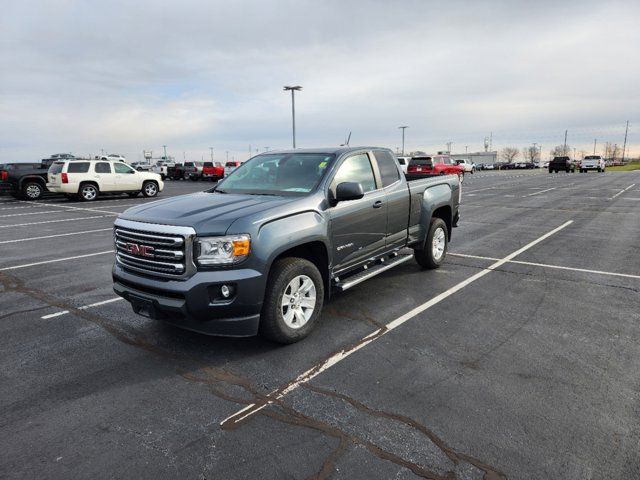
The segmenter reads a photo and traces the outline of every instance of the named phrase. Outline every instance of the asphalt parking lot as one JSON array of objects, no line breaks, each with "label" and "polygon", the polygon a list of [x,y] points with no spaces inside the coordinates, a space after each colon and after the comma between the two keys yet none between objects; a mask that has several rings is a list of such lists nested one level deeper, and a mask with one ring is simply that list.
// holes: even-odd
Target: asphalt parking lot
[{"label": "asphalt parking lot", "polygon": [[[305,341],[285,347],[256,338],[241,339],[215,338],[184,331],[133,314],[128,304],[114,295],[111,285],[112,221],[129,206],[151,200],[116,197],[78,204],[54,197],[31,203],[0,196],[0,372],[0,478],[173,478],[494,479],[640,479],[640,173],[549,174],[541,171],[478,172],[465,178],[460,226],[455,230],[445,266],[435,271],[423,271],[412,261],[334,297],[325,308],[320,326]],[[167,181],[161,198],[205,189],[210,184]]]}]

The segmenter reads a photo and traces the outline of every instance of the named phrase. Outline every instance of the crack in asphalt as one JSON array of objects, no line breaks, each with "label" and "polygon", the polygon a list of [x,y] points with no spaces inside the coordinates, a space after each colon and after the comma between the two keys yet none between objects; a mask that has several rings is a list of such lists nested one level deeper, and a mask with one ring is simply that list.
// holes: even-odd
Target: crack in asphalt
[{"label": "crack in asphalt", "polygon": [[[311,475],[308,479],[319,480],[329,478],[335,470],[336,462],[343,456],[349,445],[359,445],[378,458],[395,464],[409,470],[419,477],[434,480],[456,480],[455,472],[451,471],[441,475],[425,467],[407,460],[398,455],[356,435],[344,431],[330,424],[303,414],[276,398],[278,391],[285,392],[291,383],[270,394],[263,393],[253,386],[250,380],[225,369],[205,364],[199,359],[170,352],[148,341],[136,331],[111,324],[107,319],[97,314],[80,309],[67,300],[63,300],[41,290],[28,286],[17,277],[0,272],[0,285],[7,291],[12,291],[26,295],[47,304],[34,310],[51,307],[67,310],[76,316],[101,328],[119,342],[180,363],[174,367],[183,380],[206,384],[210,393],[216,397],[229,402],[242,405],[257,404],[274,404],[275,410],[262,409],[259,413],[264,416],[280,422],[294,426],[309,428],[339,440],[339,445],[326,456],[319,471]],[[485,472],[484,480],[503,480],[507,477],[497,470],[470,456],[454,451],[428,429],[414,420],[400,415],[371,409],[360,402],[344,395],[315,387],[306,386],[312,391],[337,398],[370,415],[391,419],[405,424],[423,433],[455,463],[465,461]],[[347,315],[357,321],[365,321],[377,326],[382,324],[362,311],[363,318]],[[227,392],[228,388],[238,388],[250,398],[244,398]],[[239,422],[222,428],[229,431],[238,428],[245,422]],[[373,336],[382,335],[387,328],[380,328]],[[12,314],[26,313],[35,309],[26,309]],[[197,374],[192,370],[195,365],[198,369]]]}]

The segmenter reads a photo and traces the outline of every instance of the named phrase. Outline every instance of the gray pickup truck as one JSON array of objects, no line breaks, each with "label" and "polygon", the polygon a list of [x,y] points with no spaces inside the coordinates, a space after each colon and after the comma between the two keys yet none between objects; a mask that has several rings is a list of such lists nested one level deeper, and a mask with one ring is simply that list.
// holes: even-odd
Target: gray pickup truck
[{"label": "gray pickup truck", "polygon": [[183,328],[212,335],[251,336],[259,333],[276,342],[291,343],[306,337],[318,321],[322,307],[333,291],[342,291],[413,258],[424,268],[437,268],[444,260],[452,230],[459,218],[460,184],[457,176],[443,176],[407,181],[393,153],[382,147],[302,149],[265,153],[252,158],[210,190],[166,199],[128,209],[115,220],[114,235],[116,255],[113,271],[114,291],[132,304],[134,312],[152,318],[161,319]]}]

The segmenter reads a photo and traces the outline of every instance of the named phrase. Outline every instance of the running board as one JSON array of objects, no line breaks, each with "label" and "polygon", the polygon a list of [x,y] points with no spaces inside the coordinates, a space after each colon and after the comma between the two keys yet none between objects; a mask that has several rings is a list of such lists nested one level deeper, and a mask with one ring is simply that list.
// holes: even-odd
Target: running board
[{"label": "running board", "polygon": [[333,286],[339,291],[344,291],[377,275],[390,269],[406,262],[414,258],[414,254],[400,254],[394,258],[364,270],[362,272],[346,278],[344,282],[338,282]]}]

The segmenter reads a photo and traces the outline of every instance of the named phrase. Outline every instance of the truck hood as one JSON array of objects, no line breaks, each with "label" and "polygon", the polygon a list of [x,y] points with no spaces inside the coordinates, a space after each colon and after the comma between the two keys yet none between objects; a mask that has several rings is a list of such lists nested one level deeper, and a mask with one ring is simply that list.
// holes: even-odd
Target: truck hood
[{"label": "truck hood", "polygon": [[193,227],[199,235],[220,235],[225,234],[233,222],[240,218],[267,211],[291,202],[296,198],[258,195],[227,194],[199,192],[199,193],[177,196],[130,208],[120,215],[119,218],[147,223]]}]

